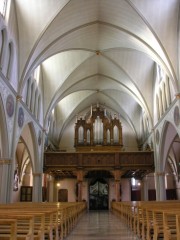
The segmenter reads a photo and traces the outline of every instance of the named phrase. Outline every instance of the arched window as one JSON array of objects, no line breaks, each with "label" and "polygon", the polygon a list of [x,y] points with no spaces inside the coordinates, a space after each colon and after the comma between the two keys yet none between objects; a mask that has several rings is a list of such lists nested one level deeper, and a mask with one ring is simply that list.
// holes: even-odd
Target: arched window
[{"label": "arched window", "polygon": [[31,95],[30,108],[31,112],[33,112],[34,108],[34,102],[35,90],[35,86],[34,81],[31,85]]},{"label": "arched window", "polygon": [[159,121],[160,118],[160,107],[159,98],[160,97],[156,96],[156,100],[157,110],[157,115]]},{"label": "arched window", "polygon": [[36,116],[38,120],[40,119],[40,115],[41,105],[41,96],[39,94],[38,98],[38,102],[37,115]]},{"label": "arched window", "polygon": [[11,49],[9,45],[8,44],[5,55],[5,59],[3,69],[4,75],[7,76],[8,67],[9,61],[10,63],[11,51],[10,53]]},{"label": "arched window", "polygon": [[165,112],[167,108],[167,102],[166,89],[165,84],[163,81],[162,88],[162,92],[163,96],[162,94],[163,100],[163,106]]},{"label": "arched window", "polygon": [[9,43],[8,47],[8,51],[9,55],[8,53],[9,58],[7,64],[7,71],[6,75],[7,79],[9,79],[10,81],[11,76],[13,61],[13,44],[11,43]]},{"label": "arched window", "polygon": [[38,95],[39,97],[38,89],[35,90],[35,95],[34,108],[34,113],[35,117],[37,117],[38,105]]},{"label": "arched window", "polygon": [[35,116],[39,121],[41,106],[41,95],[34,79],[30,78],[29,77],[27,84],[26,102],[26,104],[34,115],[35,115]]},{"label": "arched window", "polygon": [[29,78],[27,82],[27,87],[26,100],[26,104],[30,109],[31,95],[31,78]]},{"label": "arched window", "polygon": [[4,17],[6,12],[7,0],[0,0],[0,12],[3,17]]},{"label": "arched window", "polygon": [[6,45],[6,35],[7,37],[6,29],[3,29],[1,32],[1,44],[0,59],[0,68],[3,69],[5,57]]},{"label": "arched window", "polygon": [[166,91],[167,105],[169,106],[171,103],[171,97],[170,88],[169,79],[167,75],[166,77],[166,82],[165,83],[166,87]]},{"label": "arched window", "polygon": [[1,58],[3,44],[3,31],[0,31],[0,56]]},{"label": "arched window", "polygon": [[40,75],[40,64],[34,71],[34,78],[36,81],[38,86],[39,83]]},{"label": "arched window", "polygon": [[160,83],[162,79],[163,81],[164,76],[164,72],[162,68],[160,68],[162,67],[158,65],[158,73],[159,79],[159,83]]},{"label": "arched window", "polygon": [[162,92],[160,89],[159,94],[159,106],[160,114],[160,118],[163,114],[163,110],[162,101]]}]

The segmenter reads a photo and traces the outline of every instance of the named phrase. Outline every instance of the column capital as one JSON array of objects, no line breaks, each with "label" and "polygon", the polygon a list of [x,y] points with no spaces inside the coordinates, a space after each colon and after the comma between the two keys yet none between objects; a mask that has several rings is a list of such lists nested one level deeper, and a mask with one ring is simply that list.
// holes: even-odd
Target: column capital
[{"label": "column capital", "polygon": [[155,175],[158,176],[165,176],[165,172],[155,172]]},{"label": "column capital", "polygon": [[178,94],[175,94],[176,99],[180,99],[180,93],[176,93]]},{"label": "column capital", "polygon": [[84,177],[84,171],[82,169],[78,169],[77,172],[77,180],[78,182],[82,182]]},{"label": "column capital", "polygon": [[0,159],[0,165],[8,165],[12,164],[12,160],[10,159]]},{"label": "column capital", "polygon": [[33,176],[41,176],[43,174],[41,173],[37,173],[39,172],[35,173],[32,173]]},{"label": "column capital", "polygon": [[115,181],[120,181],[121,177],[123,173],[121,170],[117,169],[116,168],[113,172],[114,177]]},{"label": "column capital", "polygon": [[22,100],[22,96],[21,95],[17,95],[16,98],[17,102],[18,101]]},{"label": "column capital", "polygon": [[147,176],[144,176],[141,181],[142,182],[147,182],[148,181]]}]

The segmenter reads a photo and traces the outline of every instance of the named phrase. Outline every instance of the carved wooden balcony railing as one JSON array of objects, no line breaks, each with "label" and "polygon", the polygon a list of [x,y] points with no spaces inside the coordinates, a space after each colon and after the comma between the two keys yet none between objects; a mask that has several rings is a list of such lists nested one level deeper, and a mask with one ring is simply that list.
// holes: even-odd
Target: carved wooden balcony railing
[{"label": "carved wooden balcony railing", "polygon": [[153,172],[154,168],[154,156],[152,151],[140,151],[136,152],[93,152],[89,153],[85,152],[77,153],[78,152],[73,153],[49,152],[45,152],[44,157],[44,172],[49,172],[53,170],[62,170],[69,171],[67,170],[75,171],[79,169],[82,169],[86,171],[95,170],[107,170],[111,171],[117,169],[121,169],[125,174],[129,171],[143,170],[143,173],[148,172],[146,173]]}]

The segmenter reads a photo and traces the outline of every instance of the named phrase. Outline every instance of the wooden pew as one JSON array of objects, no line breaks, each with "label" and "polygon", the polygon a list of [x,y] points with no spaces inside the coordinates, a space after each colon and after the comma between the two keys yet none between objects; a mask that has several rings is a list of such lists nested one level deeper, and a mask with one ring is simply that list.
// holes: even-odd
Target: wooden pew
[{"label": "wooden pew", "polygon": [[[0,218],[3,219],[4,214],[14,218],[17,220],[17,235],[19,238],[18,231],[22,229],[20,229],[20,217],[25,217],[22,213],[29,216],[34,217],[34,221],[30,230],[32,232],[31,237],[33,239],[44,239],[46,235],[49,240],[53,239],[57,240],[62,239],[67,236],[70,231],[74,226],[77,220],[82,213],[86,208],[86,203],[62,203],[64,204],[58,203],[20,203],[22,204],[16,203],[18,204],[0,204],[0,210],[1,214]],[[24,225],[24,231],[25,239],[28,239],[29,234],[25,233],[25,230],[28,228],[27,225]],[[11,233],[10,226],[9,227],[9,237]]]},{"label": "wooden pew", "polygon": [[0,239],[3,240],[9,239],[13,240],[17,240],[17,220],[15,219],[0,219],[0,229],[3,230],[7,229],[8,228],[9,230],[9,232],[8,237],[6,232],[4,235],[2,234],[0,235]]},{"label": "wooden pew", "polygon": [[[25,216],[33,216],[34,218],[33,229],[34,227],[34,237],[37,235],[42,237],[46,235],[47,237],[48,235],[49,239],[52,239],[53,232],[54,230],[57,234],[58,233],[56,227],[57,229],[56,223],[53,222],[55,218],[58,223],[57,212],[56,210],[41,209],[40,211],[38,210],[32,209],[25,209],[19,208],[21,209],[1,209],[0,214],[1,218],[2,217],[6,215],[16,217],[20,216],[18,215]],[[29,227],[25,221],[25,224],[24,229],[29,228]],[[23,226],[22,222],[18,221],[19,225]],[[56,233],[56,239],[58,239],[59,238]]]},{"label": "wooden pew", "polygon": [[164,239],[167,240],[179,240],[180,238],[180,206],[178,209],[169,210],[165,210],[163,211],[163,215],[164,233]]},{"label": "wooden pew", "polygon": [[[153,240],[158,239],[158,237],[162,237],[164,238],[171,239],[167,237],[170,233],[172,230],[172,232],[176,232],[177,228],[176,223],[176,214],[173,219],[171,212],[173,213],[174,212],[178,213],[180,211],[180,207],[178,203],[177,205],[165,203],[164,204],[160,203],[162,204],[146,208],[147,220],[147,228],[146,239],[149,240],[151,239],[152,232],[153,234]],[[166,214],[167,212],[167,216]]]},{"label": "wooden pew", "polygon": [[[159,236],[167,240],[172,240],[176,239],[179,240],[180,225],[179,218],[180,205],[180,201],[164,201],[160,202],[154,201],[148,202],[150,201],[142,201],[138,202],[129,202],[113,203],[112,206],[113,211],[118,211],[122,218],[126,218],[126,222],[128,225],[140,239],[147,240],[152,240],[150,239],[157,240]],[[128,204],[130,209],[128,214],[124,214],[123,210],[128,209],[127,206]]]},{"label": "wooden pew", "polygon": [[[27,240],[34,239],[34,216],[30,215],[27,216],[23,214],[24,215],[12,214],[14,213],[10,214],[7,213],[6,215],[1,213],[0,218],[1,222],[14,219],[16,222],[16,227],[14,230],[15,239],[25,239]],[[7,224],[4,224],[3,228],[0,229],[0,239],[11,239],[12,234],[11,230],[13,229]],[[24,229],[24,226],[26,226],[26,229]]]}]

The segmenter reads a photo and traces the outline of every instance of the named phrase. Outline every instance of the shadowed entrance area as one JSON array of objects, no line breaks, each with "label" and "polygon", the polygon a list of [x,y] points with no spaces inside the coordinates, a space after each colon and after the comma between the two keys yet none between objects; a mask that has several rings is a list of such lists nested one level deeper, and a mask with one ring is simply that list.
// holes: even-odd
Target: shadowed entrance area
[{"label": "shadowed entrance area", "polygon": [[121,220],[111,213],[111,211],[91,211],[87,213],[79,220],[79,221],[77,225],[74,229],[66,239],[67,240],[104,240],[108,239],[113,240],[117,240],[121,239],[126,240],[137,240],[137,236],[134,235],[126,226]]},{"label": "shadowed entrance area", "polygon": [[89,210],[108,210],[108,185],[104,179],[97,179],[91,183],[89,191]]}]

